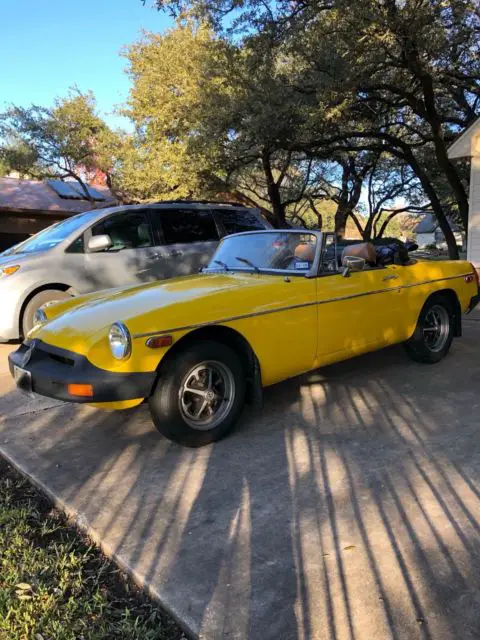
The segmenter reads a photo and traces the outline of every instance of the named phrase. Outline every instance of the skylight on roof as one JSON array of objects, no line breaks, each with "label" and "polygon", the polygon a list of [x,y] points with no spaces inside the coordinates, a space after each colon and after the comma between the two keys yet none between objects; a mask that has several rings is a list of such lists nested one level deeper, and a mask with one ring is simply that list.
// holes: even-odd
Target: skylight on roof
[{"label": "skylight on roof", "polygon": [[[79,200],[83,199],[87,200],[83,189],[79,183],[71,181],[65,182],[61,180],[48,180],[47,183],[61,199],[70,199]],[[96,201],[105,201],[106,197],[100,192],[89,185],[85,185],[91,198]]]}]

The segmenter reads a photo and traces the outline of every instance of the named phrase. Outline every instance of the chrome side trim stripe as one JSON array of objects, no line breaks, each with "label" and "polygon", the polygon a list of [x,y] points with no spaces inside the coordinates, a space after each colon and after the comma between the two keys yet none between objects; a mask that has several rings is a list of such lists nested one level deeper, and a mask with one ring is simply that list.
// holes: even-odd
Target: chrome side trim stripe
[{"label": "chrome side trim stripe", "polygon": [[268,310],[228,317],[211,321],[150,332],[137,334],[133,334],[133,339],[138,339],[156,336],[199,328],[241,320],[251,317],[255,317],[297,309],[312,306],[317,306],[345,300],[390,292],[397,292],[400,290],[431,283],[460,278],[473,274],[469,271],[468,273],[415,283],[360,293],[323,300],[304,303]]},{"label": "chrome side trim stripe", "polygon": [[276,313],[288,310],[312,306],[319,304],[317,301],[315,301],[269,310],[268,310],[229,317],[221,319],[196,324],[177,327],[165,330],[160,330],[156,332],[151,332],[133,335],[134,339],[160,335],[177,331],[181,331],[208,326],[240,320],[251,317],[253,317]]},{"label": "chrome side trim stripe", "polygon": [[389,292],[399,291],[400,287],[392,288],[378,290],[334,298],[326,300],[315,301],[268,310],[239,315],[196,324],[188,325],[152,332],[138,334],[134,334],[132,338],[137,339],[160,335],[197,328],[236,321],[248,318],[287,311],[312,306],[317,306],[334,302],[348,300],[348,299]]},{"label": "chrome side trim stripe", "polygon": [[469,275],[472,275],[473,272],[467,272],[467,273],[451,276],[444,277],[431,280],[427,280],[416,283],[410,284],[402,285],[402,288],[409,288],[426,284],[461,278],[463,278]]}]

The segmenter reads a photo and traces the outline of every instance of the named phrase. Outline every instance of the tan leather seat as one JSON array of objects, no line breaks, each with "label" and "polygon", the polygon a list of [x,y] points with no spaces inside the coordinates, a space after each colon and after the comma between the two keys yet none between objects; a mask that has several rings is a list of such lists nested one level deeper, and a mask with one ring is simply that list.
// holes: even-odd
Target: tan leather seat
[{"label": "tan leather seat", "polygon": [[294,254],[296,259],[304,261],[313,262],[315,253],[314,245],[307,243],[299,243],[295,249]]},{"label": "tan leather seat", "polygon": [[361,243],[350,245],[344,248],[342,252],[342,264],[345,257],[347,256],[351,256],[363,258],[366,262],[368,264],[372,266],[376,266],[376,252],[373,243],[365,242]]}]

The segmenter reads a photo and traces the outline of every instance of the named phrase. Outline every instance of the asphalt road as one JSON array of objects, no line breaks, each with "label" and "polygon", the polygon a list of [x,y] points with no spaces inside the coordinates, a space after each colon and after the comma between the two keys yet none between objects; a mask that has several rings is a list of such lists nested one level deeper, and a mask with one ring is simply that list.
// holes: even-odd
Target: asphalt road
[{"label": "asphalt road", "polygon": [[0,450],[59,501],[97,541],[157,597],[189,630],[203,638],[273,640],[341,639],[360,640],[409,639],[454,640],[480,637],[480,360],[479,356],[480,316],[465,321],[465,336],[455,342],[449,357],[437,366],[425,366],[410,362],[398,347],[330,367],[267,390],[263,411],[247,411],[239,428],[228,439],[201,450],[187,450],[166,441],[153,429],[145,407],[122,413],[108,413],[46,401],[27,402],[11,386],[8,376],[0,374]]}]

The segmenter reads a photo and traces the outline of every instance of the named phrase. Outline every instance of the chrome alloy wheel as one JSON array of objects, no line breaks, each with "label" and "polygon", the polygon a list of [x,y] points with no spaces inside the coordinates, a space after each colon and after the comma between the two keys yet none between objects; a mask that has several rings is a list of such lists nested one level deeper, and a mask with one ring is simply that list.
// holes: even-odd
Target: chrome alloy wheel
[{"label": "chrome alloy wheel", "polygon": [[179,402],[180,410],[185,421],[192,429],[203,430],[209,430],[215,428],[229,413],[235,398],[235,380],[229,368],[219,361],[205,361],[197,365],[188,372],[181,383],[179,393]]},{"label": "chrome alloy wheel", "polygon": [[441,305],[433,305],[428,311],[424,320],[423,332],[425,344],[430,351],[435,352],[441,351],[447,342],[450,330],[450,318],[447,309]]}]

